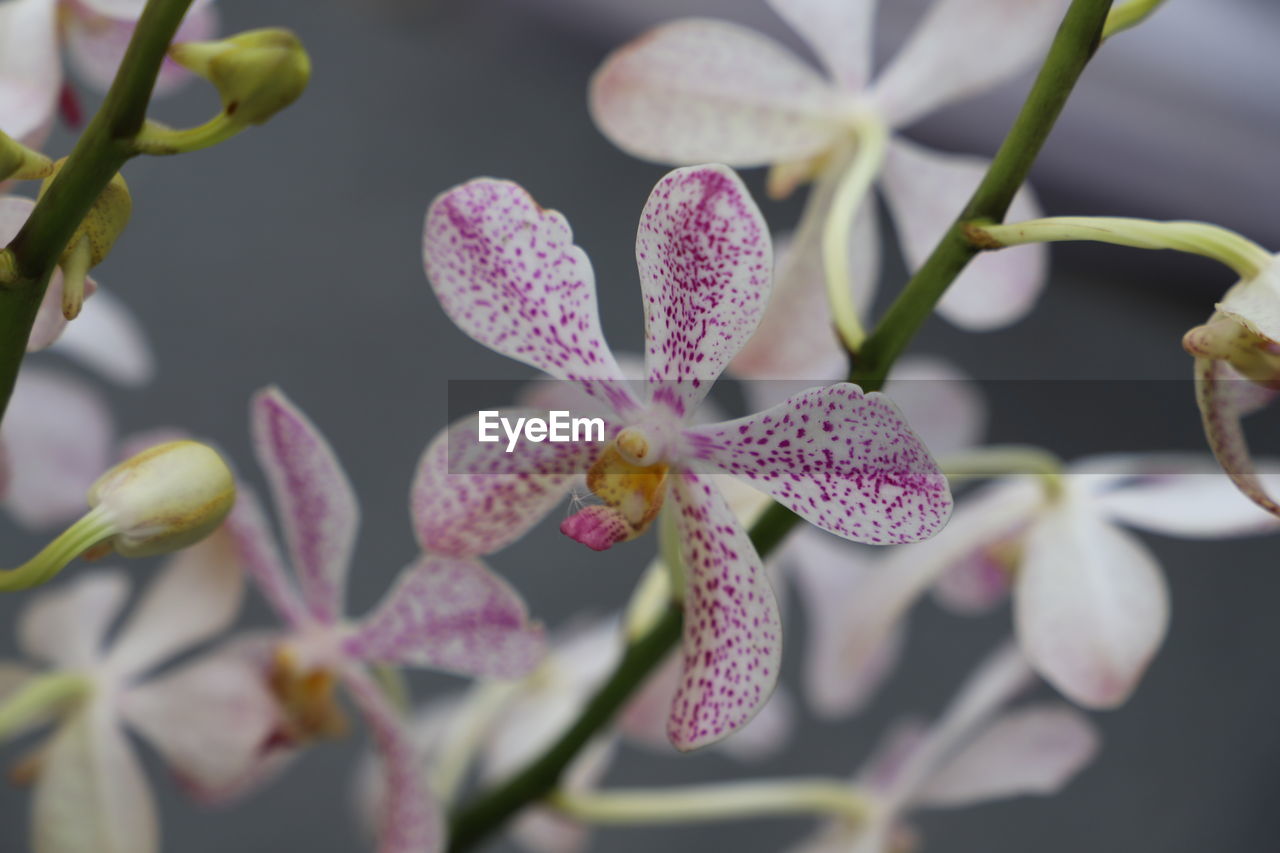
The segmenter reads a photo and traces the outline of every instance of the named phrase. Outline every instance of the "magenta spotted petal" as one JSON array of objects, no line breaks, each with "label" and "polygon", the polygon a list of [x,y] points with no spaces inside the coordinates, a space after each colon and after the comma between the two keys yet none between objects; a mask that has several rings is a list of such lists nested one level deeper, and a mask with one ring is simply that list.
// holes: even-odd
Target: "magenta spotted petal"
[{"label": "magenta spotted petal", "polygon": [[717,378],[758,327],[768,300],[772,265],[771,241],[766,223],[741,180],[724,166],[700,166],[675,170],[658,182],[645,206],[637,236],[637,259],[645,306],[646,332],[646,371],[656,400],[668,405],[683,418],[701,401]]},{"label": "magenta spotted petal", "polygon": [[767,411],[730,422],[686,429],[685,433],[693,457],[725,473],[741,477],[815,525],[848,539],[871,544],[894,544],[924,540],[939,531],[950,514],[952,503],[946,479],[892,402],[878,393],[865,394],[855,385],[842,383],[805,392]]},{"label": "magenta spotted petal", "polygon": [[[623,375],[603,336],[599,321],[593,269],[585,253],[573,241],[572,231],[561,213],[541,208],[523,188],[511,182],[479,178],[445,192],[433,202],[428,212],[423,237],[424,267],[443,309],[462,330],[482,345],[562,379],[619,380]],[[618,410],[634,408],[634,401],[622,382],[609,381],[588,386]]]},{"label": "magenta spotted petal", "polygon": [[710,478],[690,473],[676,474],[672,491],[676,506],[676,524],[688,577],[683,638],[684,668],[671,708],[667,732],[674,746],[686,751],[718,741],[751,720],[772,694],[777,680],[781,654],[781,626],[777,603],[753,545]]},{"label": "magenta spotted petal", "polygon": [[[411,491],[411,512],[419,544],[428,551],[462,557],[493,553],[522,537],[525,533],[565,498],[575,476],[586,470],[603,447],[593,442],[531,442],[521,440],[511,453],[506,452],[507,438],[502,435],[497,443],[478,443],[478,418],[474,415],[458,420],[431,442],[420,461]],[[501,414],[509,419],[532,416],[546,417],[546,412],[529,409],[504,409]],[[569,383],[552,382],[557,389]]]},{"label": "magenta spotted petal", "polygon": [[529,624],[526,609],[517,592],[478,561],[427,554],[408,567],[380,604],[345,641],[344,650],[351,658],[372,663],[416,665],[493,678],[521,677],[533,669],[546,651],[541,626]]}]

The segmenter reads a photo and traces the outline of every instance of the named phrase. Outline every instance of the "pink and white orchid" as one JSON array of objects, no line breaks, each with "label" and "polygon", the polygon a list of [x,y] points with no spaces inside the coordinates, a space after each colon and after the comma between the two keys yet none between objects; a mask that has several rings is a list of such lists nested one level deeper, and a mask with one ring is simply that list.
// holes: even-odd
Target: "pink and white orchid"
[{"label": "pink and white orchid", "polygon": [[916,723],[901,724],[880,747],[854,782],[857,790],[869,799],[869,815],[858,823],[835,821],[811,840],[793,849],[793,853],[888,853],[905,848],[897,842],[913,835],[903,821],[909,813],[922,809],[963,807],[993,800],[1029,795],[1050,795],[1059,791],[1093,759],[1100,739],[1089,721],[1076,710],[1053,702],[1006,711],[1007,706],[1034,683],[1033,674],[1015,647],[1007,646],[997,651],[973,674],[939,721],[930,730]]},{"label": "pink and white orchid", "polygon": [[[381,850],[385,853],[421,853],[442,848],[443,825],[435,803],[420,773],[404,723],[370,670],[377,665],[429,667],[469,675],[508,679],[525,675],[538,663],[543,651],[541,627],[530,624],[520,596],[470,553],[426,552],[407,567],[372,613],[354,622],[344,616],[344,588],[352,557],[358,523],[358,507],[348,479],[324,437],[276,388],[257,394],[251,411],[256,454],[269,482],[292,561],[296,584],[287,576],[284,561],[253,495],[242,491],[238,543],[248,571],[285,624],[286,632],[271,639],[266,676],[282,705],[286,725],[279,738],[285,746],[336,732],[344,723],[331,689],[341,683],[368,725],[380,754],[388,792],[382,821]],[[245,782],[257,781],[258,774],[249,766],[243,772]]]},{"label": "pink and white orchid", "polygon": [[902,548],[878,564],[847,602],[845,629],[835,639],[852,667],[874,659],[892,636],[893,626],[921,594],[936,584],[943,601],[964,612],[981,611],[999,602],[1012,588],[1015,626],[1024,651],[1037,672],[1073,701],[1090,708],[1113,708],[1127,701],[1163,640],[1168,624],[1168,595],[1161,569],[1151,552],[1124,527],[1183,538],[1224,538],[1276,531],[1277,521],[1244,499],[1208,459],[1197,455],[1146,455],[1083,458],[1056,476],[1018,475],[1001,478],[962,501],[946,531],[930,542]]},{"label": "pink and white orchid", "polygon": [[414,513],[420,535],[452,540],[455,548],[510,541],[530,528],[562,498],[576,475],[586,474],[589,487],[604,502],[571,515],[560,529],[597,550],[638,536],[656,519],[668,495],[685,572],[684,673],[669,716],[668,733],[676,748],[689,750],[719,740],[747,722],[770,696],[778,674],[781,635],[777,604],[750,540],[713,482],[716,475],[738,476],[822,528],[855,541],[882,544],[915,541],[937,533],[950,511],[946,480],[889,399],[846,383],[812,389],[764,412],[726,423],[689,425],[695,409],[758,325],[770,290],[771,245],[765,223],[739,178],[723,166],[703,166],[673,171],[659,182],[645,206],[636,240],[645,309],[647,382],[644,401],[633,395],[600,330],[592,268],[561,214],[543,209],[516,184],[481,178],[438,196],[428,212],[424,236],[425,270],[446,313],[474,340],[561,380],[574,381],[610,408],[605,442],[522,442],[509,454],[459,432],[455,441],[428,450],[414,487]]},{"label": "pink and white orchid", "polygon": [[43,853],[158,853],[160,846],[156,807],[124,729],[132,728],[156,749],[184,784],[196,788],[224,786],[267,739],[275,722],[274,700],[263,687],[255,669],[237,657],[216,651],[164,675],[149,677],[155,669],[228,628],[236,616],[242,596],[243,576],[224,531],[171,558],[107,649],[104,642],[129,592],[127,576],[112,570],[96,571],[32,598],[19,623],[18,640],[24,652],[47,667],[41,672],[12,666],[3,669],[0,717],[6,725],[0,736],[11,737],[39,724],[53,723],[55,732],[19,768],[34,778],[32,846]]},{"label": "pink and white orchid", "polygon": [[[798,347],[818,363],[840,356],[828,313],[797,308],[824,301],[824,272],[819,257],[828,218],[838,207],[841,181],[860,157],[870,177],[878,177],[910,269],[918,268],[976,188],[987,166],[981,158],[936,152],[892,134],[938,108],[988,88],[1019,73],[1045,50],[1067,4],[1061,0],[937,0],[894,60],[872,79],[872,34],[876,0],[768,0],[771,7],[808,43],[826,71],[823,75],[780,44],[746,27],[721,20],[685,19],[662,25],[613,53],[593,76],[589,100],[595,123],[612,142],[634,156],[674,166],[713,160],[739,168],[771,166],[770,193],[780,197],[805,180],[816,180],[774,298],[777,307],[735,366],[745,375],[801,378],[808,364],[790,362]],[[994,329],[1016,321],[1031,308],[1045,277],[1047,253],[1041,246],[978,259],[952,286],[937,308],[950,321],[970,330]],[[865,203],[861,215],[848,214],[854,302],[861,314],[872,300],[878,275],[876,215]],[[1022,189],[1010,214],[1019,219],[1035,216],[1038,207],[1029,189]]]},{"label": "pink and white orchid", "polygon": [[[30,146],[39,148],[51,128],[60,105],[73,114],[75,99],[65,87],[61,54],[65,50],[73,68],[82,78],[102,92],[108,88],[122,59],[137,20],[145,5],[145,0],[4,0],[0,5],[0,130]],[[197,0],[178,31],[175,41],[194,41],[209,38],[217,28],[217,17],[211,0]],[[157,95],[172,91],[188,74],[174,62],[166,60],[156,85]]]}]

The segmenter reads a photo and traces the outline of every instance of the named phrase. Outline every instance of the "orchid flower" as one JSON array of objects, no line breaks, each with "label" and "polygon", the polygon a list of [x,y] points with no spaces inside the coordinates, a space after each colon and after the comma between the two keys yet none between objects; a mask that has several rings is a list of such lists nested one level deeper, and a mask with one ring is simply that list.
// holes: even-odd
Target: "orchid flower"
[{"label": "orchid flower", "polygon": [[[60,105],[74,123],[78,119],[74,96],[65,86],[61,55],[64,48],[75,71],[95,88],[106,92],[122,59],[137,20],[145,5],[145,0],[4,0],[0,5],[0,129],[31,147],[39,147],[47,136]],[[216,30],[217,18],[211,0],[197,0],[178,31],[175,42],[192,41],[208,38]],[[166,59],[155,88],[158,95],[172,91],[186,76],[184,69]]]},{"label": "orchid flower", "polygon": [[[833,298],[858,315],[870,304],[877,276],[877,228],[872,209],[854,213],[874,180],[879,179],[910,268],[918,268],[975,190],[987,166],[981,159],[932,151],[891,133],[938,108],[988,88],[1021,71],[1045,50],[1066,5],[1062,0],[938,0],[894,60],[871,79],[874,0],[769,0],[770,6],[808,43],[826,70],[822,75],[779,43],[727,20],[685,19],[660,26],[610,55],[591,81],[590,106],[596,124],[612,142],[633,155],[659,163],[682,165],[712,160],[740,168],[770,166],[770,195],[785,196],[801,181],[817,180],[774,299],[779,315],[740,356],[744,374],[757,361],[787,370],[786,351],[800,341],[826,341],[831,356],[839,355],[828,312],[798,310],[797,305],[819,302],[825,273]],[[946,318],[968,330],[992,329],[1014,322],[1029,310],[1044,279],[1047,256],[1042,246],[980,259],[958,278],[937,307]],[[844,253],[854,276],[831,265],[832,237],[840,244],[849,241]],[[1025,188],[1014,203],[1013,216],[1035,215],[1036,201]]]},{"label": "orchid flower", "polygon": [[856,789],[869,799],[869,815],[861,822],[834,821],[815,837],[794,849],[794,853],[890,853],[905,847],[896,842],[912,836],[903,818],[920,809],[962,807],[993,800],[1026,795],[1052,795],[1061,789],[1094,758],[1099,739],[1091,723],[1078,711],[1055,703],[1005,710],[1009,704],[1033,683],[1032,673],[1015,648],[1006,646],[997,651],[973,674],[939,721],[930,730],[911,722],[895,729],[855,780]]},{"label": "orchid flower", "polygon": [[12,737],[33,726],[52,723],[55,731],[15,772],[34,779],[32,847],[42,853],[158,853],[160,846],[155,804],[124,730],[131,727],[157,750],[186,786],[221,786],[266,740],[275,721],[274,700],[261,684],[256,671],[237,657],[215,652],[163,675],[148,677],[156,668],[229,627],[242,599],[243,577],[224,531],[171,558],[107,649],[103,643],[127,596],[130,584],[122,572],[100,570],[32,597],[18,624],[18,642],[27,655],[47,666],[42,672],[7,666],[0,685],[0,736]]},{"label": "orchid flower", "polygon": [[1196,396],[1210,448],[1226,473],[1247,497],[1269,512],[1280,517],[1280,505],[1256,471],[1240,419],[1272,401],[1280,387],[1280,256],[1259,255],[1252,274],[1244,277],[1225,294],[1208,323],[1193,329],[1183,339],[1184,348],[1195,357]]},{"label": "orchid flower", "polygon": [[[351,563],[359,512],[349,481],[324,437],[277,389],[266,389],[254,398],[252,418],[256,454],[269,482],[292,561],[296,586],[287,575],[284,562],[253,495],[243,494],[238,542],[247,569],[285,625],[285,631],[271,640],[267,679],[280,701],[287,724],[280,738],[287,745],[338,733],[346,723],[333,697],[333,686],[341,683],[369,726],[382,759],[389,795],[381,823],[383,853],[417,853],[440,849],[444,830],[436,805],[421,777],[403,721],[371,671],[375,665],[426,666],[462,674],[499,678],[521,677],[535,667],[543,651],[541,628],[528,622],[525,606],[515,591],[470,554],[427,552],[407,567],[372,613],[354,622],[345,618],[343,586]],[[253,767],[245,770],[246,783],[258,779]]]},{"label": "orchid flower", "polygon": [[1006,476],[963,500],[945,533],[928,543],[902,548],[879,563],[846,603],[844,629],[835,639],[848,661],[865,663],[879,653],[901,615],[930,586],[939,585],[943,601],[967,612],[986,610],[1012,589],[1016,632],[1029,661],[1043,677],[1072,700],[1089,708],[1113,708],[1127,701],[1166,635],[1169,597],[1160,567],[1151,552],[1124,527],[1183,538],[1221,538],[1265,533],[1278,529],[1276,520],[1247,501],[1206,457],[1149,454],[1084,458],[1057,474]]},{"label": "orchid flower", "polygon": [[461,425],[453,440],[428,450],[415,485],[414,513],[420,536],[452,540],[452,548],[496,547],[520,536],[561,500],[575,475],[586,474],[589,487],[604,502],[571,515],[560,530],[598,550],[638,536],[655,520],[669,493],[674,505],[671,522],[684,568],[684,672],[671,711],[667,734],[684,751],[718,740],[748,721],[767,699],[777,678],[781,641],[777,606],[753,546],[713,482],[715,474],[739,476],[820,527],[850,539],[880,544],[920,540],[938,531],[949,514],[950,494],[932,459],[888,400],[847,383],[811,390],[764,412],[724,424],[687,425],[711,385],[758,325],[769,292],[770,240],[763,220],[737,176],[721,166],[677,169],[659,182],[645,207],[636,241],[645,307],[647,392],[644,402],[634,397],[601,333],[591,267],[561,214],[543,209],[516,184],[481,178],[446,192],[431,204],[424,231],[425,268],[445,311],[473,340],[557,378],[576,382],[610,408],[605,442],[522,442],[506,454]]}]

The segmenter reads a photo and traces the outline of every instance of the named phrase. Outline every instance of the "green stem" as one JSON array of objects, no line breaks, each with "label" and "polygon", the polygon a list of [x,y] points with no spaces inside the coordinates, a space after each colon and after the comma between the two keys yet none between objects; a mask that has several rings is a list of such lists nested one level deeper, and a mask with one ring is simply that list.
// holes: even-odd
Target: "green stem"
[{"label": "green stem", "polygon": [[921,268],[916,272],[864,344],[854,364],[850,380],[871,391],[882,387],[888,371],[948,288],[978,251],[965,237],[961,225],[971,221],[1002,221],[1098,43],[1112,0],[1073,0],[1038,76],[1020,112],[973,197]]},{"label": "green stem", "polygon": [[8,739],[44,717],[59,706],[85,695],[91,688],[89,680],[80,673],[69,672],[38,675],[26,681],[0,704],[0,739]]},{"label": "green stem", "polygon": [[12,569],[0,569],[0,592],[10,592],[28,589],[48,582],[70,563],[86,551],[117,533],[115,525],[107,519],[105,511],[101,506],[89,512],[42,549],[37,555],[19,567]]},{"label": "green stem", "polygon": [[[1041,71],[1020,114],[967,207],[864,344],[849,377],[869,391],[881,388],[888,371],[946,289],[978,251],[964,237],[960,226],[967,221],[1002,219],[1043,145],[1078,78],[1096,48],[1112,0],[1073,0]],[[545,798],[553,791],[566,767],[597,732],[606,727],[638,687],[676,645],[681,635],[682,613],[672,606],[648,633],[632,641],[619,664],[567,731],[542,755],[505,782],[477,797],[452,815],[449,851],[457,853],[473,848],[531,802]],[[762,559],[778,546],[799,518],[783,505],[773,504],[751,528],[751,540]]]},{"label": "green stem", "polygon": [[9,288],[0,289],[0,418],[7,407],[40,302],[66,246],[95,201],[127,160],[136,153],[133,140],[143,125],[150,96],[168,46],[193,0],[149,0],[140,18],[119,69],[103,105],[84,132],[65,163],[10,246],[20,278]]},{"label": "green stem", "polygon": [[1008,445],[1004,446],[991,446],[964,451],[940,460],[940,467],[949,479],[970,478],[974,479],[1004,477],[1010,475],[1027,474],[1040,477],[1048,494],[1053,497],[1061,493],[1063,485],[1063,463],[1057,456],[1042,448],[1027,446]]},{"label": "green stem", "polygon": [[558,792],[549,797],[549,804],[558,811],[579,821],[597,824],[663,824],[728,819],[817,814],[836,817],[854,823],[863,821],[874,807],[868,798],[847,781],[822,779],[790,779],[687,786],[658,789],[616,789],[603,792]]}]

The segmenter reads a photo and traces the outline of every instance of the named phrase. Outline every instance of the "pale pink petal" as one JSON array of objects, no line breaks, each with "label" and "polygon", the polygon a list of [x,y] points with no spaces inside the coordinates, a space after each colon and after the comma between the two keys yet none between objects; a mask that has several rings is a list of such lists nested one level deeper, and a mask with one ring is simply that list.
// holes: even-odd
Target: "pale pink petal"
[{"label": "pale pink petal", "polygon": [[684,430],[693,458],[746,481],[819,527],[851,540],[873,544],[892,544],[925,540],[941,530],[950,514],[952,503],[947,480],[891,401],[880,393],[865,394],[855,385],[843,383],[807,391],[767,411],[730,422]]},{"label": "pale pink petal", "polygon": [[358,707],[369,729],[379,756],[387,795],[375,824],[379,829],[379,853],[421,853],[443,849],[444,821],[435,798],[431,793],[404,722],[390,705],[383,691],[363,668],[351,667],[343,673],[343,682]]},{"label": "pale pink petal", "polygon": [[281,721],[280,712],[259,668],[233,653],[217,653],[128,690],[122,700],[122,714],[161,754],[183,788],[202,801],[221,800],[245,779],[248,769],[259,763]]},{"label": "pale pink petal", "polygon": [[17,629],[19,646],[28,657],[66,669],[89,669],[96,665],[100,658],[106,634],[123,606],[129,591],[129,585],[124,573],[112,570],[97,570],[76,577],[53,588],[34,593],[19,618]]},{"label": "pale pink petal", "polygon": [[536,666],[545,652],[541,626],[529,622],[525,605],[514,589],[477,560],[425,555],[406,568],[380,605],[344,641],[344,651],[355,659],[368,662],[423,666],[477,676],[505,678],[524,676]]},{"label": "pale pink petal", "polygon": [[892,126],[902,127],[944,105],[984,91],[1021,73],[1043,57],[1068,5],[1065,0],[936,0],[909,40],[879,76],[872,96]]},{"label": "pale pink petal", "polygon": [[21,142],[37,145],[41,143],[54,114],[62,79],[57,37],[58,0],[16,0],[0,4],[0,129]]},{"label": "pale pink petal", "polygon": [[713,161],[737,167],[750,167],[811,157],[830,147],[841,132],[841,92],[785,47],[747,27],[723,21],[685,18],[656,28],[612,53],[591,79],[588,103],[594,122],[610,141],[631,155],[658,162],[679,165]]},{"label": "pale pink petal", "polygon": [[808,633],[803,678],[806,699],[815,713],[824,718],[841,718],[860,711],[871,700],[900,657],[903,635],[898,612],[889,614],[893,621],[879,638],[863,647],[862,635],[852,623],[857,620],[871,592],[886,589],[887,584],[876,582],[884,569],[874,565],[868,551],[813,530],[802,530],[788,542],[788,554],[792,559],[792,571],[804,603]]},{"label": "pale pink petal", "polygon": [[846,89],[853,92],[860,91],[869,80],[873,58],[873,24],[878,0],[768,0],[770,7],[809,43],[831,76]]},{"label": "pale pink petal", "polygon": [[[64,278],[60,268],[55,268],[34,319],[31,332],[27,344],[27,352],[36,352],[47,348],[57,342],[70,325],[63,313],[62,304]],[[85,277],[85,300],[96,293],[97,285],[93,277]]]},{"label": "pale pink petal", "polygon": [[57,340],[53,350],[73,358],[111,380],[126,386],[138,386],[148,383],[153,377],[156,369],[155,358],[139,321],[125,305],[109,291],[99,289],[92,299],[86,302],[80,315],[71,323]]},{"label": "pale pink petal", "polygon": [[985,614],[1004,602],[1012,589],[1017,566],[1016,561],[1021,555],[1021,529],[1005,538],[982,544],[953,562],[938,579],[933,589],[935,599],[941,606],[959,615],[972,616]]},{"label": "pale pink petal", "polygon": [[[55,269],[39,306],[26,346],[27,352],[35,352],[46,348],[56,341],[68,325],[61,308],[63,278],[60,269]],[[32,200],[21,196],[0,195],[0,244],[8,245],[18,233],[29,217],[36,203]],[[20,0],[0,5],[0,40],[4,37],[4,14],[7,7],[11,9],[20,5],[34,7],[45,0]],[[3,124],[3,92],[7,82],[0,75],[0,130],[8,130]],[[97,286],[89,278],[86,282],[86,298]]]},{"label": "pale pink petal", "polygon": [[[540,853],[576,853],[585,847],[589,839],[589,828],[551,809],[533,807],[526,810],[514,822],[511,829],[512,836],[523,848]],[[616,752],[616,744],[613,739],[605,738],[590,742],[568,767],[563,778],[562,789],[571,793],[587,791],[595,787],[603,778]]]},{"label": "pale pink petal", "polygon": [[[500,439],[493,443],[480,443],[478,415],[462,418],[436,436],[421,457],[410,494],[411,513],[419,544],[428,551],[462,557],[492,553],[521,538],[566,496],[576,477],[585,473],[605,445],[588,441],[552,442],[519,441],[512,452],[507,453],[508,439],[500,428],[494,431]],[[547,417],[546,410],[502,409],[500,414],[511,421],[523,417]],[[580,387],[570,383],[552,382],[556,387]]]},{"label": "pale pink petal", "polygon": [[1210,450],[1226,473],[1241,492],[1265,511],[1280,517],[1280,506],[1257,473],[1240,419],[1254,409],[1259,396],[1252,383],[1244,379],[1225,361],[1197,357],[1195,361],[1195,379],[1196,397]]},{"label": "pale pink petal", "polygon": [[781,626],[776,600],[752,544],[709,477],[685,472],[673,474],[672,498],[687,580],[683,637],[683,673],[671,707],[667,734],[678,750],[686,751],[718,741],[750,721],[772,694],[777,681],[781,652]]},{"label": "pale pink petal", "polygon": [[[980,182],[988,164],[980,158],[933,151],[896,137],[891,143],[882,178],[882,185],[909,268],[918,269],[953,223]],[[1034,244],[980,255],[959,275],[937,306],[940,315],[967,331],[986,331],[1006,326],[1022,318],[1033,306],[1047,278],[1048,254],[1046,244]],[[1009,221],[1030,220],[1041,215],[1039,204],[1030,188],[1024,185],[1015,198],[1007,216]]]},{"label": "pale pink petal", "polygon": [[895,363],[884,391],[901,410],[907,421],[935,457],[944,457],[978,445],[985,433],[988,419],[987,402],[982,387],[971,377],[944,359],[922,355],[908,355]]},{"label": "pale pink petal", "polygon": [[257,495],[250,487],[240,482],[237,487],[237,501],[224,525],[232,537],[241,563],[259,591],[271,606],[279,618],[292,627],[299,627],[309,619],[302,601],[286,571],[284,560]]},{"label": "pale pink petal", "polygon": [[922,807],[962,807],[985,801],[1025,795],[1051,795],[1057,793],[1093,759],[1099,747],[1099,734],[1083,713],[1069,707],[1050,705],[1019,709],[996,720],[934,773],[916,796],[915,802]]},{"label": "pale pink petal", "polygon": [[756,330],[768,302],[773,262],[770,236],[765,221],[740,178],[726,167],[713,165],[679,169],[666,175],[653,190],[641,216],[636,249],[645,309],[646,369],[653,399],[667,404],[681,418],[693,411],[728,364]]},{"label": "pale pink petal", "polygon": [[664,752],[670,752],[670,739],[668,735],[668,725],[673,697],[678,690],[684,664],[683,654],[674,650],[651,674],[625,705],[615,724],[616,729],[632,742]]},{"label": "pale pink petal", "polygon": [[[1241,493],[1210,457],[1199,454],[1142,454],[1129,457],[1114,457],[1107,461],[1120,469],[1130,468],[1132,474],[1129,480],[1096,495],[1094,500],[1104,513],[1120,523],[1146,531],[1179,538],[1221,538],[1269,533],[1280,529],[1280,520],[1260,508]],[[1261,482],[1273,490],[1280,486],[1280,474],[1273,468],[1258,475]]]},{"label": "pale pink petal", "polygon": [[155,805],[141,768],[126,737],[105,703],[90,703],[72,714],[59,728],[43,757],[33,800],[33,850],[37,853],[158,853],[159,832]]},{"label": "pale pink petal", "polygon": [[[106,91],[112,83],[134,31],[137,14],[122,14],[117,10],[66,15],[65,36],[69,60],[77,75],[97,90]],[[173,43],[201,41],[211,38],[217,30],[218,17],[213,5],[201,2],[185,18],[174,37]],[[191,77],[191,73],[167,57],[161,67],[153,94],[159,96],[169,94]],[[91,9],[95,6],[113,7],[139,4],[85,0],[76,0]]]},{"label": "pale pink petal", "polygon": [[90,487],[113,462],[111,450],[115,430],[107,404],[91,386],[69,375],[34,367],[21,371],[0,434],[5,442],[9,479],[5,502],[10,513],[23,525],[38,530],[73,519],[87,511],[86,495]]},{"label": "pale pink petal", "polygon": [[636,404],[621,379],[622,372],[604,339],[599,320],[594,274],[586,254],[574,242],[567,220],[556,211],[543,209],[524,189],[512,182],[478,178],[437,196],[427,213],[423,237],[424,268],[442,307],[459,328],[479,343],[558,378],[584,380],[584,386],[619,411],[631,410]]},{"label": "pale pink petal", "polygon": [[359,522],[359,510],[350,482],[327,441],[309,419],[287,399],[279,389],[272,387],[259,392],[252,403],[252,428],[256,454],[269,483],[303,598],[309,611],[322,622],[333,621],[343,613],[344,589]]},{"label": "pale pink petal", "polygon": [[[729,366],[734,375],[747,379],[832,381],[847,374],[848,357],[840,342],[831,318],[821,252],[822,222],[830,203],[832,182],[819,182],[812,190],[801,225],[791,241],[775,240],[775,281],[768,307],[758,329]],[[872,205],[863,205],[855,220],[849,251],[855,303],[860,315],[864,315],[876,292],[880,266],[880,240],[877,214]]]},{"label": "pale pink petal", "polygon": [[243,595],[243,573],[230,533],[220,529],[197,544],[179,552],[169,560],[162,572],[149,586],[113,644],[106,661],[117,671],[125,675],[141,675],[170,657],[187,650],[227,629],[236,618]]},{"label": "pale pink petal", "polygon": [[1089,708],[1112,708],[1125,703],[1165,637],[1169,614],[1168,594],[1162,573],[1151,554],[1136,538],[1106,520],[1094,507],[1069,494],[1029,530],[1015,590],[1015,622],[1019,639],[1029,659],[1044,678],[1074,701]]}]

